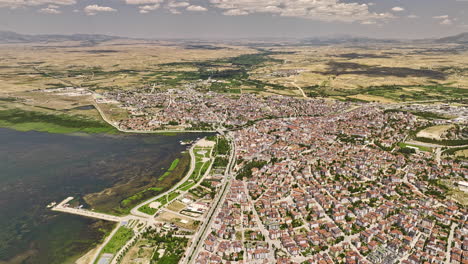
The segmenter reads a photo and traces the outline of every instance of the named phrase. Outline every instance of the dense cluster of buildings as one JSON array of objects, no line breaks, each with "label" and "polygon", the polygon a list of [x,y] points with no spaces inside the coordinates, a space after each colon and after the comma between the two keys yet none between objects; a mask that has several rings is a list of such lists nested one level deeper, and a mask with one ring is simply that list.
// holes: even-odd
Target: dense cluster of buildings
[{"label": "dense cluster of buildings", "polygon": [[203,93],[190,89],[172,89],[165,92],[150,94],[131,91],[125,91],[111,92],[104,95],[106,99],[120,102],[121,106],[129,110],[130,118],[120,121],[119,125],[122,129],[131,130],[155,130],[169,127],[179,129],[213,128],[221,125],[225,127],[235,127],[244,125],[251,121],[275,117],[305,116],[323,114],[342,109],[346,107],[347,103],[333,103],[334,107],[330,107],[331,102],[323,100],[306,100],[283,96],[275,96],[263,97],[252,94],[241,94],[237,96],[231,96],[211,92]]},{"label": "dense cluster of buildings", "polygon": [[130,111],[131,118],[120,121],[120,128],[134,130],[151,130],[172,127],[179,129],[195,129],[199,127],[237,127],[232,134],[236,148],[237,169],[244,173],[230,183],[227,195],[209,227],[210,232],[203,241],[203,248],[195,257],[195,263],[400,263],[408,264],[425,263],[468,263],[468,208],[446,197],[448,189],[447,182],[465,181],[468,174],[467,163],[443,158],[432,153],[419,151],[415,153],[402,151],[397,143],[404,142],[408,134],[419,127],[427,125],[411,114],[397,111],[385,111],[376,105],[352,106],[348,103],[323,100],[306,100],[280,96],[262,97],[251,94],[232,96],[210,93],[201,93],[191,89],[183,89],[154,94],[128,92],[106,93],[105,98],[118,102]]},{"label": "dense cluster of buildings", "polygon": [[445,179],[458,180],[467,177],[468,170],[465,164],[449,159],[436,160],[431,153],[424,152],[408,155],[398,151],[397,143],[403,141],[408,132],[416,128],[420,123],[414,116],[398,112],[385,112],[378,108],[370,106],[334,114],[300,117],[263,120],[235,132],[234,136],[239,169],[254,164],[261,164],[253,169],[244,178],[233,181],[223,205],[211,226],[212,231],[204,242],[204,250],[199,253],[196,263],[408,263],[468,263],[468,238],[467,209],[446,197],[447,187],[441,182]]}]

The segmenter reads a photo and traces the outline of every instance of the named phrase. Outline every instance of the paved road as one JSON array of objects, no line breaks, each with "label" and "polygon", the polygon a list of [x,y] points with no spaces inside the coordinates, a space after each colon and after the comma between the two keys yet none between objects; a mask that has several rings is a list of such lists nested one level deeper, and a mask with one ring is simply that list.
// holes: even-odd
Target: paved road
[{"label": "paved road", "polygon": [[[97,251],[93,257],[93,260],[89,263],[94,263],[97,259],[101,252],[103,248],[110,240],[115,234],[123,222],[133,220],[138,220],[144,223],[149,224],[154,224],[156,220],[152,217],[139,211],[137,209],[146,204],[150,203],[171,192],[178,188],[182,184],[190,177],[194,170],[196,161],[193,149],[194,150],[196,143],[189,149],[189,153],[191,158],[191,162],[189,170],[185,177],[175,185],[169,190],[155,197],[140,204],[132,209],[130,214],[126,216],[115,216],[96,212],[84,209],[79,209],[68,207],[63,206],[73,199],[73,197],[69,197],[64,200],[54,207],[52,210],[61,212],[73,214],[109,221],[118,222],[118,226],[114,229],[106,239],[102,245],[100,245]],[[206,176],[212,167],[210,166],[204,176]],[[134,238],[126,243],[127,246],[132,242]],[[112,262],[115,263],[115,257]],[[118,254],[114,255],[117,256]]]},{"label": "paved road", "polygon": [[231,154],[229,162],[225,172],[225,176],[223,179],[223,183],[224,187],[220,191],[213,201],[213,205],[208,212],[206,216],[207,219],[205,220],[198,230],[196,234],[192,239],[192,244],[187,248],[186,253],[186,257],[181,260],[180,263],[194,263],[208,233],[211,228],[211,224],[216,215],[224,202],[225,197],[228,192],[232,180],[231,178],[232,174],[231,172],[232,168],[235,163],[235,145],[233,144],[233,140],[230,140],[231,146]]},{"label": "paved road", "polygon": [[120,227],[122,225],[118,224],[105,240],[98,248],[91,261],[89,262],[91,263],[95,263],[105,245],[108,243],[115,234]]},{"label": "paved road", "polygon": [[448,240],[447,245],[448,243],[446,254],[446,258],[445,263],[448,264],[450,263],[452,244],[453,239],[454,235],[454,231],[457,226],[457,224],[456,223],[452,223],[452,224]]}]

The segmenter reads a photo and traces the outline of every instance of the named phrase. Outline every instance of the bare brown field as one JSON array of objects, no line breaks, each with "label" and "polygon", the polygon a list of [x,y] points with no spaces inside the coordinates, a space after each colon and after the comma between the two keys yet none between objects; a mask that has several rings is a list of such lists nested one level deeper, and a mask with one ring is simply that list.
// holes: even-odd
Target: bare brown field
[{"label": "bare brown field", "polygon": [[349,96],[349,98],[353,98],[361,100],[374,102],[385,103],[395,103],[395,101],[390,99],[388,99],[384,97],[369,95],[361,94],[357,94],[359,95]]},{"label": "bare brown field", "polygon": [[455,156],[458,157],[468,158],[468,149],[464,149],[466,150],[460,150],[456,152],[455,151]]},{"label": "bare brown field", "polygon": [[454,126],[450,125],[439,125],[437,126],[433,126],[425,129],[417,133],[417,136],[420,137],[430,138],[438,140],[442,139],[441,138],[441,134],[443,133],[452,127]]},{"label": "bare brown field", "polygon": [[[419,86],[449,86],[453,88],[468,89],[468,51],[449,45],[436,46],[430,45],[419,46],[410,44],[392,45],[388,44],[369,47],[348,47],[343,45],[329,46],[287,47],[272,47],[273,51],[282,52],[282,54],[270,56],[284,61],[284,63],[257,69],[254,73],[255,78],[267,82],[274,82],[286,87],[290,86],[292,76],[272,77],[270,73],[288,70],[296,70],[300,72],[294,77],[297,85],[304,88],[311,87],[319,87],[334,96],[341,96],[334,90],[347,91],[369,87],[377,87],[398,85],[402,87],[398,95],[403,97],[408,94],[426,91]],[[395,98],[381,98],[364,93],[362,94],[355,94],[351,97],[369,101],[394,102]],[[441,94],[428,92],[427,96],[436,97]]]},{"label": "bare brown field", "polygon": [[[63,87],[83,87],[101,93],[111,90],[149,89],[153,87],[161,90],[195,84],[206,90],[211,87],[197,82],[201,78],[207,79],[210,74],[201,76],[201,72],[225,72],[216,91],[238,93],[257,93],[263,95],[281,95],[302,97],[302,93],[297,87],[301,87],[308,96],[328,96],[345,100],[352,99],[385,103],[408,101],[459,99],[464,95],[460,90],[468,89],[468,51],[455,45],[406,44],[346,45],[312,46],[264,46],[260,48],[252,48],[248,45],[212,44],[217,48],[211,49],[180,42],[131,40],[116,40],[85,47],[76,42],[68,42],[48,44],[38,43],[15,45],[0,45],[0,97],[17,96],[31,99],[40,107],[48,101],[39,95],[25,94],[25,91]],[[126,111],[112,113],[110,109],[117,109],[116,104],[102,107],[114,119],[126,118]],[[53,103],[62,108],[67,105],[65,98],[55,98],[62,103]],[[239,58],[247,54],[259,54],[260,58]],[[78,105],[87,103],[84,98]],[[238,57],[238,61],[228,59]]]},{"label": "bare brown field", "polygon": [[[187,49],[182,45],[176,43],[122,40],[106,42],[92,47],[83,47],[73,42],[45,44],[0,45],[0,93],[10,93],[40,89],[68,86],[107,87],[115,87],[123,89],[129,89],[141,86],[144,82],[144,74],[150,74],[157,70],[166,69],[162,64],[191,61],[204,61],[255,53],[256,51],[246,47],[221,45],[221,49],[210,50],[206,49]],[[192,71],[190,67],[177,68],[177,71]]]},{"label": "bare brown field", "polygon": [[155,220],[169,223],[174,224],[182,228],[190,230],[194,230],[198,227],[198,223],[197,223],[189,218],[178,215],[168,212],[165,211],[155,218],[157,219]]},{"label": "bare brown field", "polygon": [[173,211],[178,212],[186,208],[186,205],[176,200],[176,201],[173,202],[167,206],[167,209]]}]

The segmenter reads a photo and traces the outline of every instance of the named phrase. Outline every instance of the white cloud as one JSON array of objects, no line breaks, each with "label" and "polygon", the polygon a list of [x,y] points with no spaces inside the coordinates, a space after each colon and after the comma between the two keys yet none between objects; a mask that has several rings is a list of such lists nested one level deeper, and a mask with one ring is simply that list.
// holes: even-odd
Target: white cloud
[{"label": "white cloud", "polygon": [[181,11],[178,10],[174,8],[169,8],[169,12],[173,14],[177,14],[175,15],[181,14]]},{"label": "white cloud", "polygon": [[149,5],[139,6],[139,12],[143,14],[149,13],[151,11],[157,10],[160,6],[160,4],[156,4],[152,5]]},{"label": "white cloud", "polygon": [[181,2],[171,1],[166,5],[170,8],[173,8],[186,7],[191,5],[187,2]]},{"label": "white cloud", "polygon": [[419,16],[412,14],[408,16],[408,18],[413,19],[419,18]]},{"label": "white cloud", "polygon": [[442,15],[438,16],[434,16],[433,19],[439,20],[439,24],[442,25],[451,25],[453,24],[453,20],[457,20],[451,18],[447,15]]},{"label": "white cloud", "polygon": [[240,16],[246,15],[250,14],[246,11],[237,9],[231,9],[222,13],[225,15],[230,16]]},{"label": "white cloud", "polygon": [[95,15],[100,12],[116,12],[117,10],[113,8],[104,6],[100,6],[95,4],[93,5],[89,5],[84,8],[85,13],[88,15]]},{"label": "white cloud", "polygon": [[338,0],[234,0],[209,0],[211,4],[215,7],[226,10],[223,14],[228,15],[243,15],[259,13],[279,14],[280,16],[291,17],[296,17],[324,21],[356,22],[383,20],[395,17],[389,13],[380,13],[370,12],[368,4],[350,3],[344,3]]},{"label": "white cloud", "polygon": [[443,25],[452,25],[453,24],[452,20],[448,19],[445,19],[441,21],[440,24]]},{"label": "white cloud", "polygon": [[435,16],[432,18],[437,19],[447,19],[450,17],[447,15],[441,15],[439,16]]},{"label": "white cloud", "polygon": [[404,8],[397,6],[395,7],[394,8],[393,6],[392,11],[397,12],[401,12],[405,10]]},{"label": "white cloud", "polygon": [[196,11],[200,12],[207,11],[207,8],[201,6],[195,5],[191,5],[187,7],[187,10],[190,11]]},{"label": "white cloud", "polygon": [[58,10],[59,6],[55,5],[49,5],[48,7],[40,9],[38,12],[40,13],[49,14],[60,14],[61,12],[62,11]]}]

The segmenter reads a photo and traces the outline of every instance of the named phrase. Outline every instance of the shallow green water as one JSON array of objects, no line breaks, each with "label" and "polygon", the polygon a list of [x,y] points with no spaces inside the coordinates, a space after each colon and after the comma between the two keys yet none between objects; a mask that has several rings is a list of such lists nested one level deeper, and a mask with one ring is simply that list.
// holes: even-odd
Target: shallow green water
[{"label": "shallow green water", "polygon": [[130,180],[134,180],[141,175],[159,177],[181,153],[186,147],[179,144],[180,140],[197,138],[201,134],[182,134],[174,136],[147,135],[70,135],[33,132],[21,132],[0,128],[0,262],[12,263],[12,257],[24,256],[24,263],[68,263],[91,248],[101,239],[106,231],[112,228],[109,223],[50,211],[45,206],[52,201],[60,201],[69,196],[81,197]]}]

